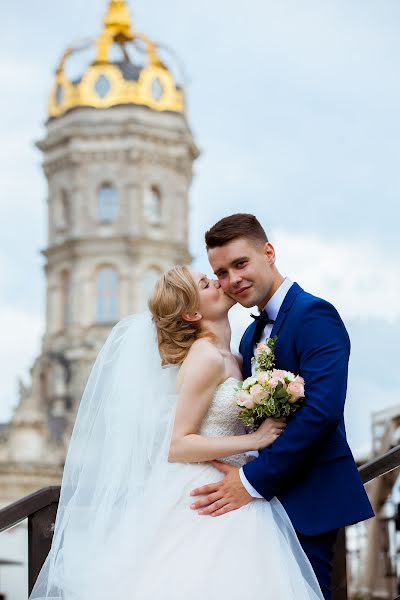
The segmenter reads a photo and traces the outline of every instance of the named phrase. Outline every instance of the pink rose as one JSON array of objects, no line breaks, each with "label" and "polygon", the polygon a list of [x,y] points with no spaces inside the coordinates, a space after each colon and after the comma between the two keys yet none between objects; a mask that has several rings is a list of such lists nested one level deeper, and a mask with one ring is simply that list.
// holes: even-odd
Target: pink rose
[{"label": "pink rose", "polygon": [[245,408],[250,409],[254,408],[255,404],[255,400],[254,399],[250,394],[250,393],[244,390],[243,390],[238,393],[237,398],[237,404],[240,406]]},{"label": "pink rose", "polygon": [[282,379],[276,377],[272,377],[269,381],[268,383],[268,387],[272,390],[274,390],[277,386],[279,383],[283,383]]},{"label": "pink rose", "polygon": [[256,404],[263,400],[267,395],[267,394],[263,387],[259,384],[256,384],[251,387],[249,391],[252,398]]},{"label": "pink rose", "polygon": [[272,374],[272,376],[281,380],[283,384],[284,380],[284,379],[287,373],[287,371],[275,369],[273,369]]},{"label": "pink rose", "polygon": [[295,382],[303,384],[304,387],[304,378],[299,375],[297,375],[294,380]]},{"label": "pink rose", "polygon": [[304,383],[295,381],[291,381],[288,385],[287,387],[287,391],[290,396],[289,401],[290,403],[294,403],[301,398],[304,397]]},{"label": "pink rose", "polygon": [[258,343],[260,344],[257,344],[256,352],[257,354],[266,353],[267,355],[271,354],[271,350],[269,346],[267,344],[263,343]]},{"label": "pink rose", "polygon": [[279,382],[283,384],[285,383],[284,379],[286,372],[282,370],[273,369],[271,378],[269,381],[268,385],[270,389],[275,389]]},{"label": "pink rose", "polygon": [[258,383],[263,384],[268,381],[268,373],[264,371],[262,371],[256,374]]}]

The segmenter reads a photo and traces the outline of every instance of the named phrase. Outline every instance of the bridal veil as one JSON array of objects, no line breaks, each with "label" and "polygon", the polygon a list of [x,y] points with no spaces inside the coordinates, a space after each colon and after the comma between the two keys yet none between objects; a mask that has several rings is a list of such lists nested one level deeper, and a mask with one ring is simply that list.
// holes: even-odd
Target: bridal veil
[{"label": "bridal veil", "polygon": [[157,526],[157,518],[145,524],[146,492],[161,493],[164,485],[163,475],[167,460],[176,404],[176,367],[162,368],[156,340],[156,332],[149,312],[125,318],[114,327],[98,356],[87,383],[78,412],[67,455],[62,482],[61,493],[51,550],[30,596],[31,600],[92,599],[96,597],[96,587],[100,586],[104,594],[107,583],[115,589],[114,573],[107,573],[108,558],[121,533],[127,534],[128,528],[131,541],[129,564],[139,564],[143,549],[143,542],[149,533],[148,528]]}]

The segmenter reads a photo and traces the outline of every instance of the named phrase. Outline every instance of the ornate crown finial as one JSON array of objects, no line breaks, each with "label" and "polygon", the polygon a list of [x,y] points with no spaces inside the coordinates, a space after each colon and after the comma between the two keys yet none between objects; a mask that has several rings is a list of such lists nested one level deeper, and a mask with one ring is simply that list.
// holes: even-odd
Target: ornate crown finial
[{"label": "ornate crown finial", "polygon": [[128,7],[124,0],[110,0],[109,6],[106,14],[104,20],[104,24],[106,28],[116,28],[125,29],[130,33],[131,23],[131,19]]},{"label": "ornate crown finial", "polygon": [[[176,83],[171,72],[160,58],[156,44],[144,34],[133,32],[130,13],[125,0],[110,0],[104,20],[104,28],[96,40],[96,52],[94,61],[90,64],[78,80],[72,81],[65,72],[65,64],[69,57],[83,48],[78,47],[70,48],[65,51],[59,64],[49,102],[49,117],[59,117],[69,110],[79,107],[107,108],[123,104],[134,104],[146,106],[157,111],[184,112],[184,93]],[[143,44],[144,57],[148,59],[141,65],[131,62],[127,46],[133,43]],[[110,58],[110,49],[113,44],[119,45],[122,51],[122,60],[114,61]]]},{"label": "ornate crown finial", "polygon": [[96,64],[108,62],[108,51],[112,43],[117,42],[122,44],[128,41],[135,39],[131,29],[131,18],[128,7],[124,0],[110,0],[107,12],[104,19],[104,30],[97,40],[97,53]]}]

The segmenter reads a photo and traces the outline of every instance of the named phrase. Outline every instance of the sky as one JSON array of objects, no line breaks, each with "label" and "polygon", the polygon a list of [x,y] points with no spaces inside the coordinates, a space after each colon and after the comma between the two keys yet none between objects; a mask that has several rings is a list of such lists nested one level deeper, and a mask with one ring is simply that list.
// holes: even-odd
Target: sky
[{"label": "sky", "polygon": [[[197,269],[210,273],[203,245],[204,231],[222,217],[235,212],[256,213],[276,248],[278,269],[311,292],[335,303],[348,329],[352,342],[346,421],[350,443],[357,453],[370,445],[371,413],[400,403],[398,376],[400,327],[400,77],[400,3],[396,0],[256,0],[182,1],[131,0],[134,28],[173,49],[183,66],[188,102],[188,119],[201,154],[195,165],[190,200],[190,245]],[[0,37],[0,69],[2,80],[0,99],[0,169],[2,192],[0,196],[0,327],[3,342],[0,346],[0,422],[8,419],[17,400],[17,377],[26,378],[34,357],[39,353],[44,324],[44,260],[40,252],[46,245],[46,184],[41,169],[41,157],[33,142],[43,137],[48,95],[56,65],[64,49],[77,40],[98,35],[107,0],[23,1],[2,6],[3,22],[7,23]],[[235,308],[232,315],[234,345],[249,320],[248,312]]]}]

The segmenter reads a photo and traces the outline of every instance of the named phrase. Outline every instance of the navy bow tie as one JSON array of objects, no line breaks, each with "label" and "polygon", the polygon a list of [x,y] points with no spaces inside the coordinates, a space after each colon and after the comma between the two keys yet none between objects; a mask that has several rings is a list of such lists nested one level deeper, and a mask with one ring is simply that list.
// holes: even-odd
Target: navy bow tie
[{"label": "navy bow tie", "polygon": [[258,343],[264,330],[265,326],[269,324],[274,324],[275,322],[274,320],[270,319],[266,311],[262,310],[258,316],[253,314],[249,315],[256,321],[256,326],[254,331],[253,340],[253,344]]}]

